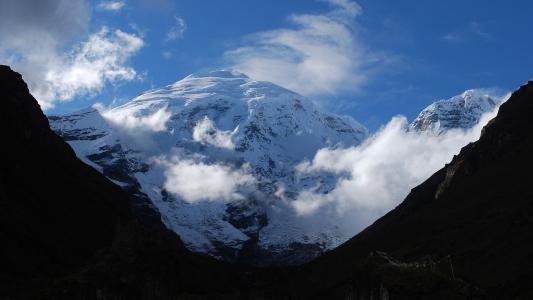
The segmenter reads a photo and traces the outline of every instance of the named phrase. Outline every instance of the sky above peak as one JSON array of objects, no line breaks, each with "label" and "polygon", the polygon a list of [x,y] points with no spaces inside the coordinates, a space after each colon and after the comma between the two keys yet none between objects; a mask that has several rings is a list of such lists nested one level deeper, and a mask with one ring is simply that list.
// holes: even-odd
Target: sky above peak
[{"label": "sky above peak", "polygon": [[298,92],[314,100],[327,110],[351,116],[371,129],[376,129],[398,113],[413,119],[420,110],[437,99],[448,98],[471,88],[497,88],[510,91],[532,78],[533,63],[526,58],[533,52],[533,42],[529,38],[533,20],[529,15],[533,8],[533,3],[525,0],[507,1],[444,1],[327,0],[261,1],[239,0],[217,1],[187,0],[122,0],[100,1],[66,0],[22,1],[2,0],[0,6],[0,63],[9,65],[23,74],[32,91],[48,114],[59,114],[87,107],[97,102],[112,105],[126,101],[148,89],[172,83],[192,73],[216,69],[233,68],[255,79],[270,81]]}]

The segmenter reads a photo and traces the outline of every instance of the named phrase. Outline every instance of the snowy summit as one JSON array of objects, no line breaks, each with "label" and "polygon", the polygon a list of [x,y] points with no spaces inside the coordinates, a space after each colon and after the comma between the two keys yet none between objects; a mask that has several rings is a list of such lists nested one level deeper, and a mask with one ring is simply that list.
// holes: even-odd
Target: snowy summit
[{"label": "snowy summit", "polygon": [[[311,159],[320,148],[350,147],[360,144],[367,136],[367,129],[349,117],[343,117],[321,111],[314,103],[298,94],[271,83],[253,80],[243,74],[227,70],[192,74],[166,87],[148,91],[120,106],[100,112],[91,109],[51,119],[53,129],[67,140],[83,160],[94,166],[137,198],[137,203],[154,208],[161,216],[165,224],[179,235],[190,249],[228,260],[246,260],[243,255],[252,251],[258,263],[283,262],[290,254],[292,263],[308,260],[348,239],[338,231],[334,220],[311,229],[296,218],[290,203],[301,190],[312,188],[325,193],[334,187],[335,179],[331,175],[303,177],[296,173],[295,166],[305,160]],[[290,247],[300,250],[288,251]]]}]

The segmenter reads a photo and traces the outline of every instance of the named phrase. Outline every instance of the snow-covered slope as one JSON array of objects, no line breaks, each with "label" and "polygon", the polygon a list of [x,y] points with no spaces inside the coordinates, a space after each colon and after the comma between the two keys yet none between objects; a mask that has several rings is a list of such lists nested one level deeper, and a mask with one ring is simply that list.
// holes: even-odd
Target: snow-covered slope
[{"label": "snow-covered slope", "polygon": [[438,134],[450,129],[466,129],[471,128],[478,123],[482,115],[495,109],[502,101],[503,97],[482,89],[470,89],[461,94],[445,100],[440,100],[430,105],[422,111],[409,127],[409,131],[431,131]]},{"label": "snow-covered slope", "polygon": [[80,157],[129,191],[143,208],[152,206],[160,213],[166,225],[180,236],[190,249],[228,260],[238,260],[261,264],[306,261],[350,238],[341,234],[333,219],[321,224],[307,224],[297,217],[290,204],[299,191],[312,188],[325,193],[335,187],[335,175],[326,173],[303,178],[295,172],[295,166],[306,159],[311,159],[320,148],[348,147],[360,144],[368,134],[366,129],[349,117],[342,117],[324,112],[304,97],[268,82],[255,81],[240,73],[225,70],[194,74],[163,88],[151,90],[118,107],[102,112],[90,109],[64,116],[50,118],[52,128],[69,142]]}]

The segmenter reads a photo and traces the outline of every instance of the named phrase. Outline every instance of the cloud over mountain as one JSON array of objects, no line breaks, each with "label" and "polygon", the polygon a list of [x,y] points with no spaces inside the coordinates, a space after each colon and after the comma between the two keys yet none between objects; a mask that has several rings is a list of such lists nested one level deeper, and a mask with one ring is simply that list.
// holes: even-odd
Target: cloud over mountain
[{"label": "cloud over mountain", "polygon": [[355,2],[347,0],[327,0],[331,7],[330,11],[322,14],[292,14],[288,19],[291,26],[257,33],[249,36],[244,45],[225,53],[226,58],[236,69],[254,78],[273,82],[308,96],[334,93],[344,89],[354,90],[358,88],[366,79],[364,70],[370,66],[376,60],[367,51],[357,35],[357,26],[356,19],[362,12],[361,7]]},{"label": "cloud over mountain", "polygon": [[493,111],[484,114],[475,127],[468,129],[452,129],[442,133],[408,131],[407,119],[402,116],[397,116],[360,146],[338,149],[320,149],[311,161],[306,161],[298,165],[297,169],[300,174],[311,174],[319,172],[331,172],[343,176],[337,182],[333,190],[325,194],[315,192],[311,189],[301,192],[292,205],[296,212],[307,219],[338,218],[343,219],[342,224],[348,235],[354,235],[376,219],[392,209],[402,201],[412,188],[416,186],[451,160],[463,146],[478,139],[484,125],[497,114],[498,107]]}]

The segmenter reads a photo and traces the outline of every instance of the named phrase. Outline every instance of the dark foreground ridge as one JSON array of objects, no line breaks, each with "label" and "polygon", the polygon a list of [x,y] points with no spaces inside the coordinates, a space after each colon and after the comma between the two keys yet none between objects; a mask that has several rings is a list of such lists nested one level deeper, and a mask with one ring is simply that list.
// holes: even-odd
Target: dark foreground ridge
[{"label": "dark foreground ridge", "polygon": [[358,299],[533,299],[533,121],[533,82],[521,87],[500,109],[498,116],[487,125],[479,141],[466,146],[454,160],[412,191],[402,204],[345,244],[310,263],[296,268],[256,269],[222,263],[187,251],[177,236],[155,221],[149,225],[140,222],[133,216],[131,200],[124,191],[95,170],[79,161],[70,147],[50,130],[47,120],[19,74],[4,66],[0,66],[0,125],[3,141],[0,154],[0,299]]},{"label": "dark foreground ridge", "polygon": [[452,161],[422,184],[412,190],[403,203],[343,245],[304,267],[299,271],[306,276],[294,284],[311,298],[348,299],[384,299],[533,299],[533,118],[533,82],[529,82],[514,93],[510,99],[501,106],[497,117],[486,125],[479,140],[464,147]]},{"label": "dark foreground ridge", "polygon": [[161,223],[145,228],[132,216],[130,201],[125,193],[117,186],[95,170],[80,161],[68,144],[50,130],[47,119],[19,74],[4,66],[0,66],[0,124],[3,142],[0,151],[0,299],[182,299],[187,297],[234,299],[238,289],[241,294],[247,290],[239,285],[244,272],[206,257],[189,253],[175,234],[165,229]]}]

